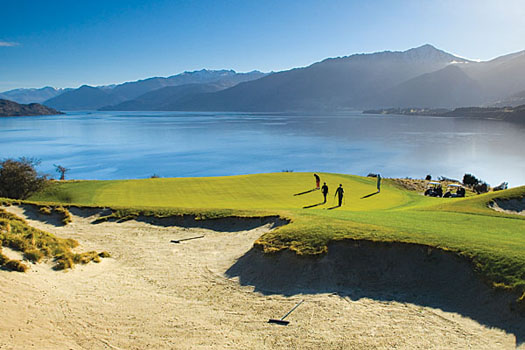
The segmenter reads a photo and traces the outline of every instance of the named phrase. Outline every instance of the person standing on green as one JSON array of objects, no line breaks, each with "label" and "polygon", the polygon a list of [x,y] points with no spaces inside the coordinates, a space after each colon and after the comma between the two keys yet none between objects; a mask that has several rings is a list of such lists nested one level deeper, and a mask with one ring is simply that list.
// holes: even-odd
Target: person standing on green
[{"label": "person standing on green", "polygon": [[343,205],[342,204],[344,192],[342,185],[343,184],[340,184],[335,193],[334,198],[337,194],[338,198],[338,205],[339,207]]},{"label": "person standing on green", "polygon": [[379,173],[377,176],[377,190],[378,194],[380,192],[381,182],[381,176]]},{"label": "person standing on green", "polygon": [[321,189],[322,191],[323,197],[324,195],[324,200],[323,204],[326,203],[326,199],[328,192],[328,185],[327,187],[326,183],[325,181]]}]

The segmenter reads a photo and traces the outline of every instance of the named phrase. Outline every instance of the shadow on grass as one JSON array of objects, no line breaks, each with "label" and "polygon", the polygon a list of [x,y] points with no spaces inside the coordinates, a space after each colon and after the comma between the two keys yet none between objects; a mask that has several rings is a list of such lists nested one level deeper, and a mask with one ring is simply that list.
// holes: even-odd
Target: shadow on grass
[{"label": "shadow on grass", "polygon": [[253,286],[255,291],[267,295],[280,294],[287,295],[330,293],[354,300],[369,298],[384,302],[393,301],[440,309],[446,312],[458,313],[488,327],[495,327],[515,335],[518,346],[525,342],[525,317],[514,310],[516,295],[491,289],[474,272],[470,263],[466,260],[452,253],[415,244],[387,243],[364,241],[344,241],[329,245],[327,254],[321,257],[302,257],[290,251],[264,255],[260,249],[253,248],[240,258],[226,272],[227,278],[238,277],[240,284]]},{"label": "shadow on grass", "polygon": [[338,208],[340,208],[340,206],[338,205],[334,206],[333,206],[329,208],[326,209],[328,210],[332,210]]},{"label": "shadow on grass", "polygon": [[362,197],[360,198],[363,199],[368,198],[377,194],[379,194],[379,192],[375,192],[370,194],[369,194]]},{"label": "shadow on grass", "polygon": [[297,196],[306,194],[319,190],[316,188],[302,192],[294,194],[294,196]]},{"label": "shadow on grass", "polygon": [[321,202],[319,203],[307,206],[304,206],[303,209],[306,209],[315,207],[325,204],[324,202]]}]

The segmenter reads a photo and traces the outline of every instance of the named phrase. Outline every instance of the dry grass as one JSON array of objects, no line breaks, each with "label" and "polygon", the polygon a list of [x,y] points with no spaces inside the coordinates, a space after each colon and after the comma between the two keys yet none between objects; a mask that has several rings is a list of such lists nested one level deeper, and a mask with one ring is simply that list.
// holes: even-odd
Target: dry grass
[{"label": "dry grass", "polygon": [[[61,270],[71,268],[76,264],[85,264],[92,261],[96,262],[100,262],[100,258],[109,256],[108,252],[98,253],[93,251],[82,253],[74,253],[71,249],[77,247],[78,243],[76,240],[59,238],[49,233],[39,230],[28,225],[26,221],[0,208],[0,246],[6,246],[23,253],[26,260],[36,263],[45,258],[53,259],[55,263],[54,269]],[[25,271],[28,267],[19,261],[7,259],[3,254],[0,258],[0,265],[4,266],[9,269],[17,271]],[[68,211],[64,209],[65,218],[71,217]]]},{"label": "dry grass", "polygon": [[42,214],[47,215],[51,215],[54,213],[53,212],[57,214],[61,217],[61,222],[65,225],[69,224],[72,220],[71,214],[70,213],[67,209],[62,206],[49,206],[45,205],[47,206],[40,206],[38,211]]}]

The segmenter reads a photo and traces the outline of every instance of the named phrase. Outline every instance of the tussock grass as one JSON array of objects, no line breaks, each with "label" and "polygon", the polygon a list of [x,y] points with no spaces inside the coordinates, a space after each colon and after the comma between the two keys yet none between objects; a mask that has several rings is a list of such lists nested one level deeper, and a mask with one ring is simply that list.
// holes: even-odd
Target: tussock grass
[{"label": "tussock grass", "polygon": [[52,211],[50,207],[46,206],[43,206],[39,208],[39,212],[42,214],[47,215],[51,215],[52,213]]},{"label": "tussock grass", "polygon": [[[92,261],[99,262],[101,257],[107,257],[109,254],[105,252],[99,254],[95,252],[77,253],[72,252],[72,249],[78,246],[77,240],[59,238],[49,233],[32,227],[24,220],[0,208],[0,246],[5,246],[23,253],[24,259],[36,263],[40,262],[44,258],[51,258],[55,263],[54,269],[61,270],[71,268],[77,263],[85,264]],[[9,260],[4,254],[0,258],[0,265],[16,271],[25,271],[27,266],[16,260]]]},{"label": "tussock grass", "polygon": [[40,206],[39,208],[39,212],[44,215],[51,215],[54,213],[53,212],[57,214],[61,217],[61,222],[65,225],[69,224],[72,220],[72,218],[70,212],[64,207],[60,205],[61,206],[50,206],[46,205],[44,206]]},{"label": "tussock grass", "polygon": [[62,206],[59,206],[54,208],[54,212],[58,213],[62,218],[61,222],[65,225],[69,224],[72,220],[71,214],[70,213],[67,209]]}]

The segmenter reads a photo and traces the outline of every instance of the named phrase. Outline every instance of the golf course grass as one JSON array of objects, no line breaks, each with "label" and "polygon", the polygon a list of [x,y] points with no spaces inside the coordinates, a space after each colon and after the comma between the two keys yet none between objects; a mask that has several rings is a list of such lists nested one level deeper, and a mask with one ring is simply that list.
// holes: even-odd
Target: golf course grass
[{"label": "golf course grass", "polygon": [[[418,193],[401,188],[387,179],[383,180],[381,192],[376,194],[376,179],[347,175],[320,173],[321,181],[330,186],[327,203],[323,204],[321,191],[314,189],[314,176],[310,173],[273,173],[224,177],[186,178],[163,178],[136,180],[94,181],[68,181],[57,183],[29,199],[35,202],[51,202],[69,205],[100,206],[118,208],[119,217],[142,215],[174,215],[184,213],[194,213],[203,217],[279,215],[291,220],[290,224],[280,227],[262,236],[256,243],[267,252],[289,249],[301,254],[310,255],[325,253],[330,242],[346,239],[415,243],[452,251],[467,258],[484,278],[495,286],[524,293],[525,289],[525,216],[497,212],[487,207],[494,198],[525,198],[525,186],[466,198],[427,198]],[[346,189],[343,207],[335,207],[334,192],[340,183]]]}]

